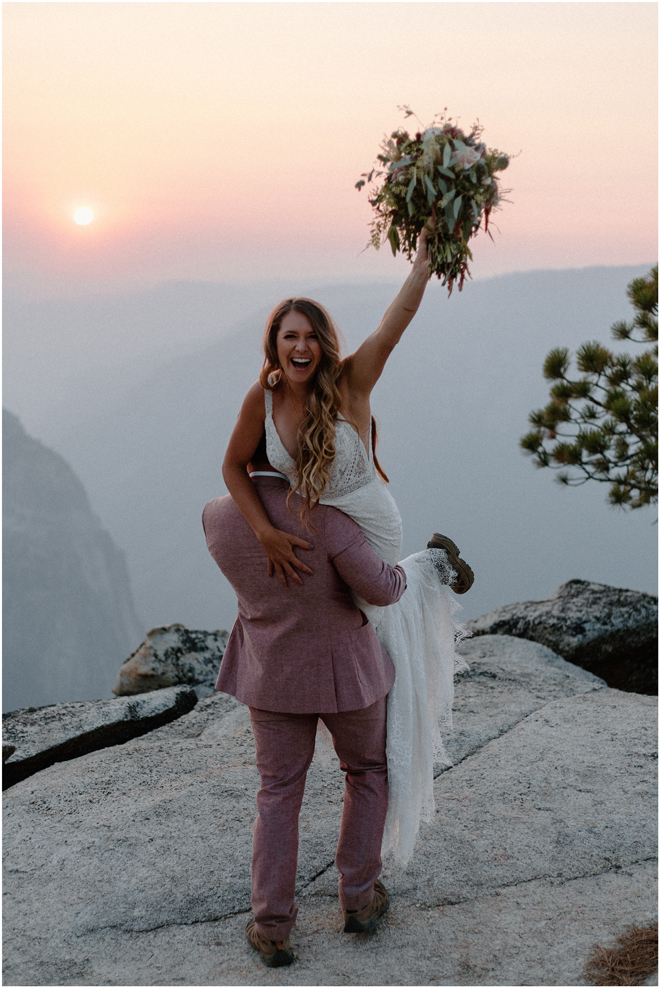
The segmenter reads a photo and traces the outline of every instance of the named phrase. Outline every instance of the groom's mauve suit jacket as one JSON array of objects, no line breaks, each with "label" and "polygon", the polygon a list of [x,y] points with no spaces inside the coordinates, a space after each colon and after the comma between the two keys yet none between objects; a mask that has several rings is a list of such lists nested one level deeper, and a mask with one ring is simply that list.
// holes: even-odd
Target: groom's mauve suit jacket
[{"label": "groom's mauve suit jacket", "polygon": [[278,528],[313,542],[314,550],[296,550],[313,571],[313,575],[302,574],[302,586],[289,579],[286,587],[274,576],[268,577],[265,551],[229,496],[212,500],[203,509],[203,523],[209,551],[238,596],[238,615],[226,648],[215,688],[254,708],[285,713],[331,713],[365,708],[387,694],[395,681],[394,667],[369,623],[354,602],[350,587],[369,603],[384,606],[399,600],[407,584],[403,569],[387,565],[373,553],[357,525],[339,510],[321,504],[312,515],[313,528],[302,526],[298,519],[299,501],[297,494],[291,500],[292,515],[285,502],[290,485],[279,477],[252,478],[270,520]]}]

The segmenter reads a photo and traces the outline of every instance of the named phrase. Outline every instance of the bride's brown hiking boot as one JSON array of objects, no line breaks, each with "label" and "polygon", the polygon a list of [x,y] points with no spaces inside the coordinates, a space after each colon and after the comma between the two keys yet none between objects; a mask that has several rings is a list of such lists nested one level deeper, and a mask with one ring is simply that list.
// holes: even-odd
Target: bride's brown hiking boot
[{"label": "bride's brown hiking boot", "polygon": [[370,903],[359,910],[343,910],[345,923],[344,932],[349,933],[367,932],[373,929],[378,918],[386,912],[389,906],[389,895],[380,881],[376,880],[374,884],[374,897]]},{"label": "bride's brown hiking boot", "polygon": [[295,956],[291,947],[290,936],[283,941],[272,941],[260,934],[256,928],[255,920],[251,919],[248,923],[246,929],[246,936],[251,946],[259,951],[265,964],[270,967],[276,967],[289,965],[294,961]]},{"label": "bride's brown hiking boot", "polygon": [[457,579],[455,583],[451,585],[451,589],[458,594],[462,594],[468,591],[474,583],[474,573],[468,564],[460,558],[460,551],[453,541],[447,537],[438,533],[434,533],[432,538],[426,546],[430,549],[434,548],[446,550],[449,564],[457,572]]}]

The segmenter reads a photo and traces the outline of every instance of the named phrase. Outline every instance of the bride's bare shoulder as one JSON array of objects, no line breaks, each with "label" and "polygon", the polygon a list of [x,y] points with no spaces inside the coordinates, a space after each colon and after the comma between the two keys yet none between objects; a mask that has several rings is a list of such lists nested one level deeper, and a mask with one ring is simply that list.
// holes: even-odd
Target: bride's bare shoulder
[{"label": "bride's bare shoulder", "polygon": [[244,399],[241,411],[255,417],[259,417],[265,420],[265,409],[264,390],[258,379],[248,390]]}]

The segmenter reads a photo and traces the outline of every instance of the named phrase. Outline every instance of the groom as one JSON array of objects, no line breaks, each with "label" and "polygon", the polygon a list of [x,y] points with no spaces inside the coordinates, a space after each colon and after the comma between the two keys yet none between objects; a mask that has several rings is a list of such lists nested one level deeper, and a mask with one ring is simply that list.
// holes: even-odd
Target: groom
[{"label": "groom", "polygon": [[238,614],[223,657],[215,690],[231,694],[249,707],[261,784],[253,833],[252,882],[252,918],[245,933],[268,966],[288,965],[294,958],[289,936],[299,910],[294,900],[298,847],[298,820],[308,769],[313,757],[318,717],[327,725],[346,777],[344,806],[335,862],[340,873],[339,898],[344,914],[344,932],[368,931],[388,907],[387,892],[377,879],[381,870],[380,851],[387,807],[386,696],[394,683],[394,668],[365,615],[356,607],[351,589],[371,604],[386,606],[400,599],[407,580],[401,567],[388,566],[373,553],[357,525],[339,510],[322,504],[312,513],[312,528],[300,524],[298,495],[287,506],[288,480],[268,467],[250,475],[271,521],[277,528],[314,541],[304,558],[313,572],[300,583],[285,585],[268,576],[265,552],[230,496],[214,499],[204,507],[203,522],[208,549],[238,596]]}]

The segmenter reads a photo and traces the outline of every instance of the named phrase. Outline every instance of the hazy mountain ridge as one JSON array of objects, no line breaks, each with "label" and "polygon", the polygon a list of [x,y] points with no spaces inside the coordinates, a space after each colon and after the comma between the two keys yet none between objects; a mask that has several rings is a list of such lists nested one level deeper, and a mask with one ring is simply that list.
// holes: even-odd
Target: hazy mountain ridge
[{"label": "hazy mountain ridge", "polygon": [[[464,600],[467,618],[515,600],[543,596],[567,579],[578,578],[653,592],[655,585],[650,512],[619,515],[604,505],[605,489],[599,484],[569,492],[555,487],[549,471],[537,472],[518,449],[518,438],[527,428],[527,412],[545,403],[548,387],[540,370],[548,349],[558,345],[576,346],[592,337],[607,342],[611,323],[632,314],[624,291],[631,278],[648,270],[643,266],[521,273],[471,283],[449,299],[437,283],[431,283],[419,314],[397,347],[374,394],[373,407],[381,423],[380,455],[404,521],[404,555],[422,547],[435,529],[453,536],[477,573],[477,584]],[[40,433],[68,458],[84,481],[106,526],[126,552],[137,602],[149,625],[180,623],[207,628],[231,625],[236,600],[206,552],[200,518],[205,501],[224,492],[220,463],[244,393],[257,376],[261,362],[260,339],[267,306],[262,306],[230,333],[204,347],[182,339],[179,358],[159,365],[156,343],[151,358],[134,358],[143,380],[102,409],[89,401],[85,412],[64,427],[53,414]],[[381,281],[375,284],[325,285],[313,294],[331,310],[345,336],[349,352],[377,326],[397,287]]]},{"label": "hazy mountain ridge", "polygon": [[[290,280],[241,283],[166,282],[146,291],[78,299],[28,299],[7,290],[3,295],[4,402],[26,422],[28,428],[40,434],[42,422],[49,419],[53,408],[60,422],[66,418],[69,427],[89,404],[98,405],[100,400],[115,401],[151,374],[155,367],[199,351],[231,333],[249,317],[253,322],[258,339],[266,315],[276,301],[291,294],[313,294],[333,280]],[[399,282],[384,280],[375,284],[389,284],[393,295]],[[374,285],[368,282],[363,288],[368,292]]]},{"label": "hazy mountain ridge", "polygon": [[70,467],[60,456],[26,434],[16,416],[3,409],[3,540],[4,602],[3,613],[4,672],[3,709],[109,696],[119,663],[138,645],[144,631],[135,613],[124,556],[92,512],[86,492]]}]

